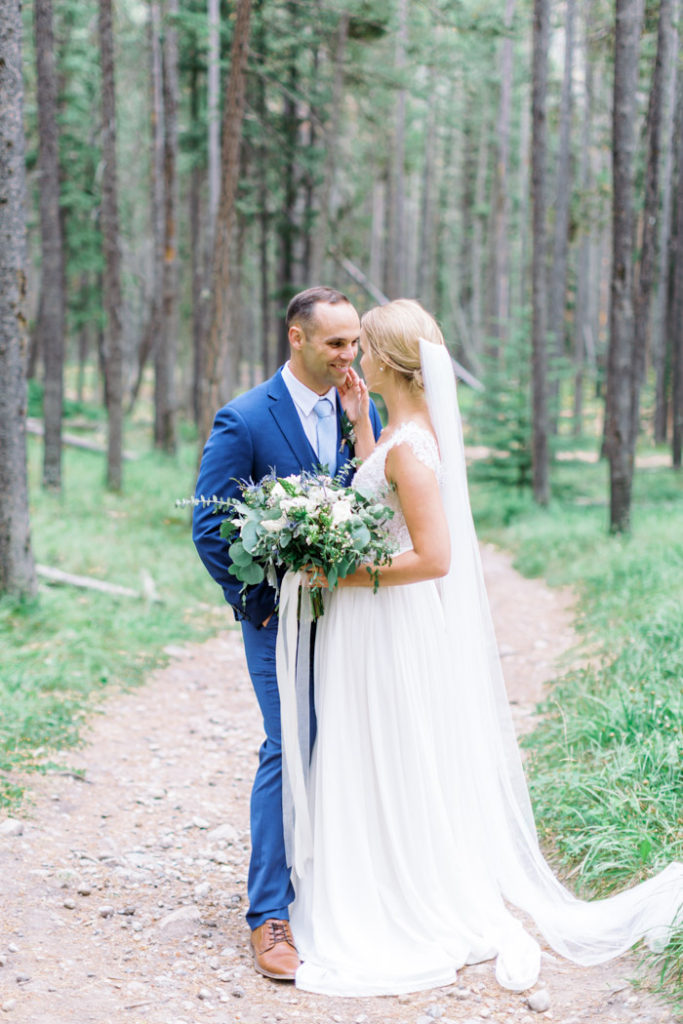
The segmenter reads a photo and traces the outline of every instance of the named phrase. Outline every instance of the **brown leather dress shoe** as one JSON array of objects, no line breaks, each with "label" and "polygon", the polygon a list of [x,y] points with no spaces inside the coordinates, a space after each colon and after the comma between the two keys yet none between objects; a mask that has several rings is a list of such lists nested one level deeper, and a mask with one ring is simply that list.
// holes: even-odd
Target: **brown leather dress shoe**
[{"label": "brown leather dress shoe", "polygon": [[289,920],[268,919],[265,923],[251,932],[251,940],[256,970],[267,977],[279,980],[293,980],[300,962],[291,931]]}]

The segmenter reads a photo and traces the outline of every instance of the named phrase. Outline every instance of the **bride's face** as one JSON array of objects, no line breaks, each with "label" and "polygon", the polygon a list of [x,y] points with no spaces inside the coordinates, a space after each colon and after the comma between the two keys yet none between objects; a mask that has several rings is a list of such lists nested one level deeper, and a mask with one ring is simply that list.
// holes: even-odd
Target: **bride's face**
[{"label": "bride's face", "polygon": [[372,351],[368,343],[363,330],[361,326],[360,341],[361,357],[360,364],[368,389],[372,392],[381,393],[382,389],[383,379],[385,375],[380,369],[380,362]]}]

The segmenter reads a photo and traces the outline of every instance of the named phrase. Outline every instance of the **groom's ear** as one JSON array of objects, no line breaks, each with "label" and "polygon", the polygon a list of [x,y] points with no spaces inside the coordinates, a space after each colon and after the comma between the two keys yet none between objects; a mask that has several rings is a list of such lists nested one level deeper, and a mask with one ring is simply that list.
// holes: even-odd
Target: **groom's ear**
[{"label": "groom's ear", "polygon": [[293,349],[298,350],[302,348],[305,340],[305,336],[302,328],[299,323],[294,323],[290,325],[288,332],[288,338],[290,345]]}]

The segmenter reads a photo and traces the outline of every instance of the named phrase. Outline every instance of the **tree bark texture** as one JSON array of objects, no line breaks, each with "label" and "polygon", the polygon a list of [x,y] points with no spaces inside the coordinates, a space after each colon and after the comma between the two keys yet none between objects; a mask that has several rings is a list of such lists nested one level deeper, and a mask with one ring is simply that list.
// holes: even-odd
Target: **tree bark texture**
[{"label": "tree bark texture", "polygon": [[27,333],[25,305],[26,283],[25,170],[23,119],[22,36],[21,4],[18,0],[7,0],[0,7],[0,107],[2,114],[0,121],[0,592],[23,597],[33,596],[37,590],[35,568],[31,547],[26,458]]},{"label": "tree bark texture", "polygon": [[235,215],[235,202],[239,172],[239,158],[245,97],[245,85],[251,10],[251,0],[239,0],[236,16],[231,52],[230,71],[226,93],[222,124],[221,192],[214,247],[212,269],[212,310],[209,328],[205,338],[205,374],[202,391],[202,412],[200,424],[200,441],[202,446],[210,431],[214,414],[219,404],[222,359],[230,334],[230,269],[231,238]]},{"label": "tree bark texture", "polygon": [[[583,431],[583,397],[586,360],[588,352],[594,352],[596,327],[593,311],[593,291],[595,244],[593,220],[590,209],[578,244],[576,308],[574,323],[574,383],[573,406],[573,434],[578,437]],[[589,45],[591,0],[583,0],[583,34],[584,96],[580,153],[579,186],[582,197],[588,197],[594,188],[594,175],[592,151],[593,144],[594,94],[594,68]]]},{"label": "tree bark texture", "polygon": [[339,140],[344,88],[344,70],[348,37],[350,16],[346,10],[340,14],[337,29],[334,56],[334,74],[330,115],[324,130],[325,161],[322,186],[320,193],[317,216],[313,233],[310,266],[310,281],[318,281],[326,279],[324,274],[330,228],[331,206]]},{"label": "tree bark texture", "polygon": [[498,348],[507,335],[509,311],[509,267],[510,263],[508,231],[509,205],[509,185],[508,181],[510,138],[510,122],[514,56],[512,28],[517,0],[506,0],[504,16],[505,36],[501,44],[500,61],[500,91],[495,142],[495,158],[492,200],[492,213],[490,259],[486,327],[488,345],[494,355],[498,355]]},{"label": "tree bark texture", "polygon": [[57,78],[55,60],[52,0],[34,0],[34,28],[36,61],[39,144],[39,176],[41,243],[41,312],[39,326],[42,342],[44,373],[43,411],[45,426],[43,461],[43,486],[59,490],[61,486],[63,372],[64,350],[64,277],[62,235],[60,211],[60,183],[57,115]]},{"label": "tree bark texture", "polygon": [[106,323],[103,349],[105,368],[105,385],[108,419],[107,486],[116,492],[122,488],[123,407],[123,370],[120,265],[116,148],[116,118],[112,8],[111,0],[99,0],[99,15],[98,22],[102,78],[102,180],[101,225],[104,259],[103,292]]},{"label": "tree bark texture", "polygon": [[635,331],[633,301],[633,184],[632,180],[635,137],[636,98],[639,46],[643,12],[643,0],[616,0],[615,60],[613,104],[612,215],[612,270],[610,294],[610,334],[607,371],[606,450],[610,465],[610,528],[612,532],[627,532],[630,528],[631,495],[634,460],[632,413],[632,383],[635,360]]},{"label": "tree bark texture", "polygon": [[670,248],[673,210],[676,106],[677,62],[679,35],[677,27],[679,8],[679,0],[674,0],[669,45],[667,49],[669,60],[664,70],[664,87],[665,99],[662,129],[662,160],[661,183],[662,201],[658,250],[657,286],[652,327],[652,358],[655,375],[655,398],[654,435],[656,443],[665,443],[668,433],[669,389],[670,373],[670,338],[667,328],[667,315],[671,262]]},{"label": "tree bark texture", "polygon": [[164,123],[161,42],[161,16],[158,0],[150,0],[147,24],[147,48],[149,64],[150,144],[150,212],[152,247],[151,292],[147,317],[138,348],[137,373],[131,392],[129,409],[132,410],[138,395],[147,362],[155,351],[155,347],[161,334],[161,321],[164,249],[164,182],[163,177],[164,155]]},{"label": "tree bark texture", "polygon": [[631,392],[632,445],[634,449],[638,437],[640,414],[640,393],[644,377],[650,324],[651,302],[657,259],[657,247],[659,239],[660,175],[662,128],[662,115],[664,99],[665,72],[670,62],[669,49],[671,42],[672,16],[672,0],[660,0],[657,49],[650,91],[647,118],[647,157],[641,253],[634,293],[634,342],[635,346]]},{"label": "tree bark texture", "polygon": [[155,358],[155,445],[166,453],[174,453],[177,445],[175,376],[178,326],[177,319],[178,273],[177,232],[178,193],[177,171],[178,149],[177,114],[178,106],[178,57],[176,20],[178,12],[178,0],[167,0],[162,50],[164,130],[163,163],[164,238],[162,278],[161,330],[156,343]]},{"label": "tree bark texture", "polygon": [[210,252],[213,245],[214,230],[220,196],[221,171],[220,166],[220,19],[219,0],[208,0],[208,55],[207,78],[208,130],[208,243]]},{"label": "tree bark texture", "polygon": [[672,452],[674,468],[680,469],[682,465],[683,443],[683,94],[678,101],[677,150],[678,176],[676,190],[676,237],[673,279],[672,314],[670,320],[672,339],[672,409],[673,431]]},{"label": "tree bark texture", "polygon": [[573,99],[572,80],[574,57],[575,0],[566,0],[564,69],[560,108],[560,131],[556,181],[555,214],[555,227],[553,247],[553,257],[550,277],[548,322],[550,348],[553,356],[550,377],[551,428],[553,433],[557,432],[560,387],[559,372],[565,346],[565,319],[567,284],[567,263],[569,243],[569,223],[571,192],[571,134]]},{"label": "tree bark texture", "polygon": [[385,263],[386,277],[384,290],[391,300],[404,294],[406,270],[405,171],[406,88],[402,81],[405,74],[408,33],[408,0],[398,0],[398,27],[396,35],[395,69],[399,83],[396,96],[394,123],[388,179],[389,184],[387,245]]},{"label": "tree bark texture", "polygon": [[546,255],[546,142],[547,132],[546,111],[549,23],[549,0],[534,0],[533,35],[532,112],[532,168],[531,177],[533,238],[532,271],[532,467],[534,499],[541,505],[547,504],[550,496],[549,475],[548,411],[548,357],[546,327],[547,321],[546,294],[547,280]]},{"label": "tree bark texture", "polygon": [[[203,374],[203,368],[204,290],[205,269],[203,255],[201,223],[201,193],[203,173],[198,161],[194,160],[191,171],[188,196],[189,204],[189,221],[192,307],[192,382],[191,405],[195,423],[199,423],[200,407],[200,384]],[[199,54],[195,51],[193,55],[190,79],[190,109],[192,122],[196,123],[199,118]]]}]

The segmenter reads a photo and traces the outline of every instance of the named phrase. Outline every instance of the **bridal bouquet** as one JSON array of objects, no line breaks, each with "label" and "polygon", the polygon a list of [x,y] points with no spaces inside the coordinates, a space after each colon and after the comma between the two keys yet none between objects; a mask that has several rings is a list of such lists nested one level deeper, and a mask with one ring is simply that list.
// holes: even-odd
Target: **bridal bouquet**
[{"label": "bridal bouquet", "polygon": [[[318,567],[325,576],[330,589],[364,562],[377,566],[389,564],[396,545],[385,529],[393,510],[323,474],[303,473],[299,476],[278,477],[273,473],[257,483],[241,481],[240,496],[229,500],[199,498],[192,501],[216,506],[216,511],[228,513],[220,526],[220,534],[229,543],[230,571],[246,587],[267,580],[273,587],[278,588],[277,569],[298,571],[308,567]],[[323,612],[322,588],[311,587],[312,618],[318,618]],[[374,589],[380,584],[377,569],[367,569],[374,577]]]}]

